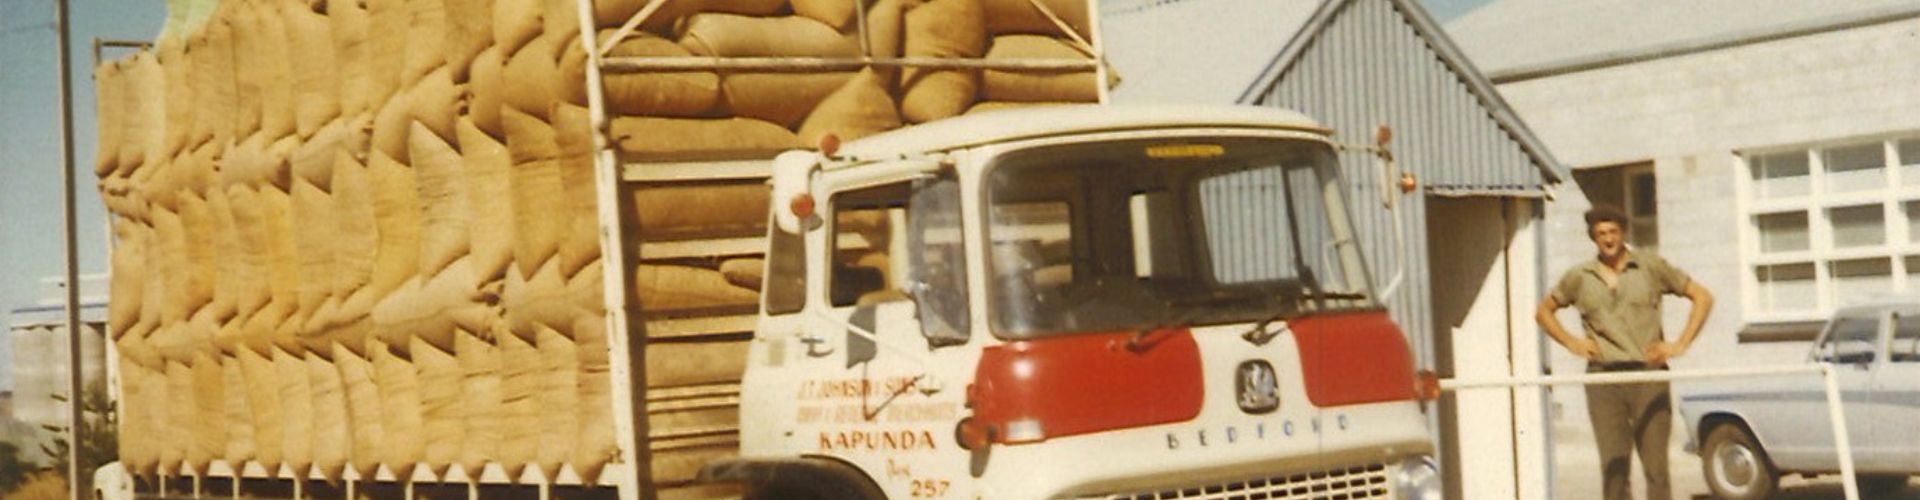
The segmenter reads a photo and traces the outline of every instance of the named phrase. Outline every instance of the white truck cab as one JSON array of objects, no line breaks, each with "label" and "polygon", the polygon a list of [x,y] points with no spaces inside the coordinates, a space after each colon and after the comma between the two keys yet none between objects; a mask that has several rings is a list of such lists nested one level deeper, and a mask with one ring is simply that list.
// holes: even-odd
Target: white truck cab
[{"label": "white truck cab", "polygon": [[1441,489],[1409,347],[1374,293],[1349,217],[1330,132],[1298,113],[1256,108],[1062,106],[972,115],[877,135],[836,147],[784,154],[774,163],[773,210],[760,320],[750,347],[740,406],[741,456],[706,467],[703,480],[747,483],[752,498],[1438,498]]}]

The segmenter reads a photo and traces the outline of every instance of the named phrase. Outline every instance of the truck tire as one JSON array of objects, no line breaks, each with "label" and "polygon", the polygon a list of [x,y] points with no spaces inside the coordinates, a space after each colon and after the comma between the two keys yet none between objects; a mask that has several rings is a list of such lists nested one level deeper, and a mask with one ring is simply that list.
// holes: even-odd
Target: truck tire
[{"label": "truck tire", "polygon": [[1736,423],[1727,423],[1713,428],[1710,432],[1701,453],[1704,477],[1715,498],[1734,500],[1759,500],[1768,498],[1774,493],[1778,485],[1779,473],[1757,441],[1745,427]]},{"label": "truck tire", "polygon": [[750,482],[745,500],[884,500],[886,495],[873,481],[857,470],[843,464],[821,460],[809,460],[814,463],[804,468],[789,467],[781,469],[770,477]]}]

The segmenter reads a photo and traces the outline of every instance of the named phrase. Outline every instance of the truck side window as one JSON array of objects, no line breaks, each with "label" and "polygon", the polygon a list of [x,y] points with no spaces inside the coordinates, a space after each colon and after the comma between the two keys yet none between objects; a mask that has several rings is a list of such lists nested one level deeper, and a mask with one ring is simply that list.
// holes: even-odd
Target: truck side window
[{"label": "truck side window", "polygon": [[1890,360],[1894,362],[1920,362],[1920,315],[1911,314],[1896,315],[1895,329],[1890,351]]},{"label": "truck side window", "polygon": [[1830,331],[1818,349],[1821,360],[1842,363],[1851,363],[1868,362],[1873,360],[1879,325],[1879,320],[1875,317],[1844,317],[1835,319]]},{"label": "truck side window", "polygon": [[775,315],[788,314],[800,311],[805,303],[806,280],[804,239],[801,234],[782,231],[777,224],[769,221],[769,252],[767,258],[767,267],[763,285],[765,305],[768,314]]},{"label": "truck side window", "polygon": [[893,256],[897,254],[896,247],[906,242],[896,237],[896,228],[904,225],[907,188],[903,183],[845,192],[834,196],[832,236],[828,287],[831,306],[841,307],[892,300],[905,300],[907,295],[889,286],[896,276]]}]

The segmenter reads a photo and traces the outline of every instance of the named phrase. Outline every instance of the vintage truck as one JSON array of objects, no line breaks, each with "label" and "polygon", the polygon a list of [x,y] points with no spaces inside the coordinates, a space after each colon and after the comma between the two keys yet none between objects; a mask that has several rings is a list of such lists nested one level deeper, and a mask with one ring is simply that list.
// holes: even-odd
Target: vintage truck
[{"label": "vintage truck", "polygon": [[[123,412],[123,460],[99,479],[101,496],[486,497],[761,498],[1438,498],[1440,487],[1423,403],[1437,394],[1432,377],[1416,374],[1406,339],[1385,313],[1349,217],[1345,175],[1379,175],[1372,167],[1335,164],[1340,144],[1309,117],[1276,109],[1108,106],[1093,2],[948,0],[860,3],[820,0],[493,2],[490,34],[451,2],[251,0],[188,11],[175,43],[101,68],[95,79],[166,83],[121,86],[128,120],[101,120],[122,147],[96,167],[117,231],[112,318]],[[275,57],[322,48],[332,35],[338,65],[370,58],[335,95]],[[248,22],[285,22],[288,46],[244,57],[279,33]],[[228,90],[200,92],[223,83],[223,53],[245,62]],[[135,106],[188,88],[185,110]],[[355,77],[386,91],[356,98]],[[273,94],[275,81],[295,81],[293,99]]]}]

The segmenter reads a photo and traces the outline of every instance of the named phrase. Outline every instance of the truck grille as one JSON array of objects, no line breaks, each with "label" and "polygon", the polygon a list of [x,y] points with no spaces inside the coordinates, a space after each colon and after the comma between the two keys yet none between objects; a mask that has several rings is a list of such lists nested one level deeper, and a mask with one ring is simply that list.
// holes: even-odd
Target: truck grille
[{"label": "truck grille", "polygon": [[1105,494],[1081,498],[1087,499],[1128,500],[1199,499],[1216,500],[1344,500],[1390,498],[1392,490],[1386,466],[1381,463],[1317,472],[1275,476],[1206,485],[1186,486],[1153,491]]}]

